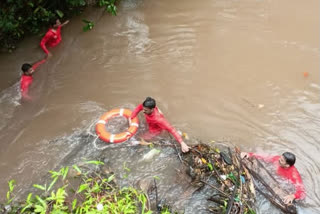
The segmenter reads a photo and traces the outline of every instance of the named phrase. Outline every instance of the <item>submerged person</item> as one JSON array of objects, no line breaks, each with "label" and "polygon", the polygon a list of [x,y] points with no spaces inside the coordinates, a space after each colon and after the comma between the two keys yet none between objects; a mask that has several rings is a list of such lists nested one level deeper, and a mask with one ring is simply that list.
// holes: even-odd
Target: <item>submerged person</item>
[{"label": "submerged person", "polygon": [[290,181],[295,187],[295,191],[297,191],[293,194],[290,194],[284,197],[283,200],[285,204],[287,204],[291,203],[295,200],[300,200],[305,198],[305,191],[303,183],[300,175],[298,171],[294,165],[296,160],[295,156],[294,154],[290,152],[286,152],[284,153],[280,156],[266,156],[253,153],[251,153],[241,152],[241,158],[249,158],[254,157],[258,159],[260,159],[268,163],[272,163],[276,167],[276,171],[279,176],[285,179]]},{"label": "submerged person", "polygon": [[147,97],[145,101],[141,104],[138,105],[132,113],[130,118],[132,119],[136,117],[140,111],[143,111],[149,129],[147,133],[145,133],[142,137],[142,139],[146,140],[150,140],[154,137],[160,134],[164,131],[167,131],[173,135],[176,140],[180,143],[182,152],[188,152],[189,150],[189,146],[184,142],[183,142],[182,138],[177,132],[169,123],[164,117],[160,110],[156,107],[156,102],[153,98],[149,97]]},{"label": "submerged person", "polygon": [[58,45],[61,41],[62,40],[61,35],[61,27],[62,27],[70,22],[68,20],[61,24],[60,20],[58,18],[51,23],[51,28],[50,28],[42,39],[40,43],[40,46],[43,50],[48,56],[52,56],[52,54],[48,51],[47,46],[52,47],[54,47]]},{"label": "submerged person", "polygon": [[39,65],[43,64],[46,60],[47,59],[44,59],[32,65],[28,63],[23,64],[21,68],[23,73],[21,77],[20,83],[20,87],[21,95],[22,100],[27,100],[25,101],[31,100],[31,97],[29,95],[29,88],[33,81],[33,75]]}]

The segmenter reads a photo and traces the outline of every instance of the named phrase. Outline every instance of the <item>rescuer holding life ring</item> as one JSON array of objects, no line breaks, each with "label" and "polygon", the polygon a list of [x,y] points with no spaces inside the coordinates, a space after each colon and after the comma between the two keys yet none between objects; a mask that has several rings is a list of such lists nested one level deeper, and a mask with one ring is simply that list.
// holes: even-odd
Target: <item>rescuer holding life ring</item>
[{"label": "rescuer holding life ring", "polygon": [[164,131],[167,131],[173,135],[176,140],[180,143],[182,152],[188,152],[190,147],[184,142],[183,142],[182,138],[170,123],[166,120],[161,112],[156,106],[156,102],[153,98],[149,97],[147,97],[145,101],[141,104],[138,105],[132,113],[130,118],[132,119],[136,117],[140,111],[143,111],[147,123],[149,128],[148,132],[142,135],[141,138],[145,140],[150,140]]}]

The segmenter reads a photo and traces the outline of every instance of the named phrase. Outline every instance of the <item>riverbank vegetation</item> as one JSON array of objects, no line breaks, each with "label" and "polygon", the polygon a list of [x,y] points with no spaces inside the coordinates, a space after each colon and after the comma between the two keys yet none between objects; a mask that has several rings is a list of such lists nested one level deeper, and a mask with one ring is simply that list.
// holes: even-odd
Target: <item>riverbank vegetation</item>
[{"label": "riverbank vegetation", "polygon": [[[0,204],[0,213],[12,214],[17,213],[62,214],[73,213],[77,214],[88,213],[108,213],[112,214],[123,213],[139,213],[146,214],[155,213],[168,214],[172,213],[177,214],[166,202],[166,195],[160,198],[157,180],[161,179],[157,176],[135,180],[132,184],[119,187],[116,178],[126,180],[131,169],[126,166],[126,162],[123,163],[124,175],[116,176],[110,168],[100,161],[86,161],[80,164],[62,168],[58,171],[49,171],[51,177],[44,180],[50,180],[45,185],[34,184],[32,190],[28,190],[24,197],[15,195],[15,180],[10,180],[5,204]],[[295,204],[284,204],[278,194],[285,190],[279,189],[279,184],[260,161],[256,159],[249,160],[240,158],[240,148],[233,150],[229,147],[222,146],[218,147],[200,143],[191,147],[191,152],[182,155],[173,144],[155,144],[151,146],[156,146],[173,148],[181,164],[179,168],[175,168],[180,184],[174,183],[184,189],[180,197],[192,199],[193,193],[197,192],[210,197],[206,197],[207,204],[200,209],[215,214],[256,214],[256,191],[270,201],[274,207],[286,213],[296,214],[297,212]],[[156,149],[152,149],[141,160],[150,160],[154,158]],[[263,177],[257,174],[256,169],[261,173]],[[273,192],[276,188],[278,193]]]},{"label": "riverbank vegetation", "polygon": [[17,43],[27,35],[41,35],[45,33],[44,30],[48,29],[49,23],[52,19],[60,18],[61,19],[70,17],[81,13],[87,5],[95,5],[101,7],[105,7],[106,11],[116,16],[117,11],[116,4],[115,6],[117,0],[5,0],[0,2],[0,46],[5,50],[11,50],[15,48]]},{"label": "riverbank vegetation", "polygon": [[[104,163],[99,161],[88,161],[80,166],[74,165],[71,167],[64,167],[57,171],[50,171],[51,177],[51,181],[47,184],[43,185],[35,184],[33,186],[39,193],[29,193],[25,200],[18,203],[14,192],[15,180],[8,181],[9,189],[6,196],[7,200],[6,204],[0,206],[0,212],[9,214],[18,213],[40,213],[38,214],[55,213],[63,214],[72,213],[78,214],[87,213],[108,213],[112,214],[125,213],[140,213],[144,214],[153,213],[149,210],[148,203],[148,199],[146,194],[132,187],[125,187],[121,188],[117,186],[114,173],[103,167]],[[161,213],[170,213],[166,209]]]}]

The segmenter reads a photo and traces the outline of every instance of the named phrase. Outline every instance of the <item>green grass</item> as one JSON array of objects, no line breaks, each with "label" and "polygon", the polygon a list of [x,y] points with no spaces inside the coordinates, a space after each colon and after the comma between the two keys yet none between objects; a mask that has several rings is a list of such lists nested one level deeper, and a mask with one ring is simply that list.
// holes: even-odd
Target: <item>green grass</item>
[{"label": "green grass", "polygon": [[64,214],[71,213],[80,214],[84,213],[88,214],[103,213],[117,214],[121,213],[126,214],[137,213],[148,214],[152,213],[147,207],[147,196],[143,193],[131,187],[118,188],[114,180],[114,174],[103,176],[96,171],[88,170],[89,166],[87,165],[100,165],[104,163],[97,161],[87,161],[82,167],[74,165],[72,170],[75,172],[73,176],[68,175],[70,172],[69,167],[64,167],[57,171],[49,171],[51,175],[51,179],[49,183],[44,185],[34,184],[33,186],[40,194],[29,193],[26,199],[22,202],[14,202],[16,197],[14,192],[15,184],[14,179],[8,182],[9,188],[7,195],[7,200],[6,204],[11,206],[11,210],[7,213],[37,213],[44,214],[48,213],[55,214]]}]

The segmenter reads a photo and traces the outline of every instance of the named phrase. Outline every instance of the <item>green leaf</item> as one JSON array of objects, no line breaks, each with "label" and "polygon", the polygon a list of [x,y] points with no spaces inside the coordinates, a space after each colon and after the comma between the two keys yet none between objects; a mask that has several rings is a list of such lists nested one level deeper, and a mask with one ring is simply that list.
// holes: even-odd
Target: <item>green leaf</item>
[{"label": "green leaf", "polygon": [[50,191],[54,184],[55,184],[59,177],[55,177],[52,182],[51,182],[47,191]]},{"label": "green leaf", "polygon": [[7,201],[7,204],[10,204],[13,200],[15,198],[11,198],[11,199]]},{"label": "green leaf", "polygon": [[68,173],[69,167],[65,167],[62,173],[63,179],[63,181],[66,177]]},{"label": "green leaf", "polygon": [[51,197],[46,198],[47,201],[52,201],[56,200],[56,196],[54,191],[51,192]]},{"label": "green leaf", "polygon": [[34,184],[33,187],[34,187],[41,190],[46,191],[46,188],[44,186],[36,184]]},{"label": "green leaf", "polygon": [[227,177],[228,178],[234,183],[236,184],[237,182],[236,183],[237,180],[233,173],[232,172],[228,174]]},{"label": "green leaf", "polygon": [[111,5],[108,5],[106,8],[106,9],[110,14],[112,12]]},{"label": "green leaf", "polygon": [[29,204],[25,206],[21,211],[21,213],[24,213],[26,209],[33,207],[32,206],[32,204]]},{"label": "green leaf", "polygon": [[89,26],[87,25],[86,24],[83,28],[83,32],[85,32],[89,31]]},{"label": "green leaf", "polygon": [[[83,28],[83,31],[86,32],[90,30],[94,27],[94,23],[88,20],[84,19],[82,21],[86,24]],[[96,165],[101,165],[102,162],[98,161],[91,161],[97,163],[97,162],[101,162],[100,163]]]},{"label": "green leaf", "polygon": [[55,11],[56,13],[59,17],[59,18],[63,18],[64,15],[62,11],[58,10]]},{"label": "green leaf", "polygon": [[115,5],[112,5],[112,15],[116,16],[117,14],[117,9]]},{"label": "green leaf", "polygon": [[6,195],[7,200],[11,199],[10,198],[10,192],[8,191]]},{"label": "green leaf", "polygon": [[45,201],[42,199],[37,195],[36,194],[36,199],[44,206],[42,207],[46,207],[47,206]]},{"label": "green leaf", "polygon": [[87,189],[88,189],[88,184],[85,183],[85,184],[80,185],[78,190],[77,193],[79,193]]},{"label": "green leaf", "polygon": [[130,172],[132,170],[126,166],[126,162],[124,162],[123,165],[123,169],[127,171],[128,172]]},{"label": "green leaf", "polygon": [[157,176],[153,176],[154,179],[159,180],[161,179]]},{"label": "green leaf", "polygon": [[97,165],[104,165],[104,163],[100,161],[90,160],[92,161],[86,161],[85,163]]},{"label": "green leaf", "polygon": [[52,173],[51,178],[55,178],[61,175],[61,174],[60,170],[59,172],[55,171],[49,171],[49,172],[51,175]]},{"label": "green leaf", "polygon": [[81,174],[82,173],[80,169],[77,165],[73,165],[73,167],[77,172]]},{"label": "green leaf", "polygon": [[74,199],[72,203],[72,210],[74,210],[76,206],[77,202],[77,199]]},{"label": "green leaf", "polygon": [[107,180],[108,183],[112,181],[114,179],[115,175],[114,174],[110,176],[109,176]]},{"label": "green leaf", "polygon": [[211,163],[208,163],[207,165],[210,171],[213,171],[213,167]]},{"label": "green leaf", "polygon": [[16,182],[14,181],[16,180],[10,180],[8,183],[9,187],[9,191],[12,192],[14,188]]},{"label": "green leaf", "polygon": [[45,201],[38,196],[36,196],[36,199],[40,202],[42,206],[38,205],[35,205],[35,212],[41,212],[39,213],[44,214],[46,213],[47,205]]},{"label": "green leaf", "polygon": [[249,212],[245,212],[251,214],[256,214],[256,213],[253,209],[249,208],[248,211]]},{"label": "green leaf", "polygon": [[26,201],[27,203],[31,203],[32,193],[29,193]]},{"label": "green leaf", "polygon": [[56,196],[57,200],[56,198],[57,202],[58,202],[62,204],[64,201],[66,195],[67,197],[67,194],[65,190],[64,191],[64,187],[60,188],[59,188],[56,193]]},{"label": "green leaf", "polygon": [[46,209],[42,206],[38,205],[35,205],[35,210],[33,210],[37,213],[45,214]]},{"label": "green leaf", "polygon": [[33,13],[35,14],[39,11],[41,7],[40,6],[36,8]]},{"label": "green leaf", "polygon": [[86,183],[88,183],[92,181],[93,179],[92,178],[88,178],[86,181]]}]

